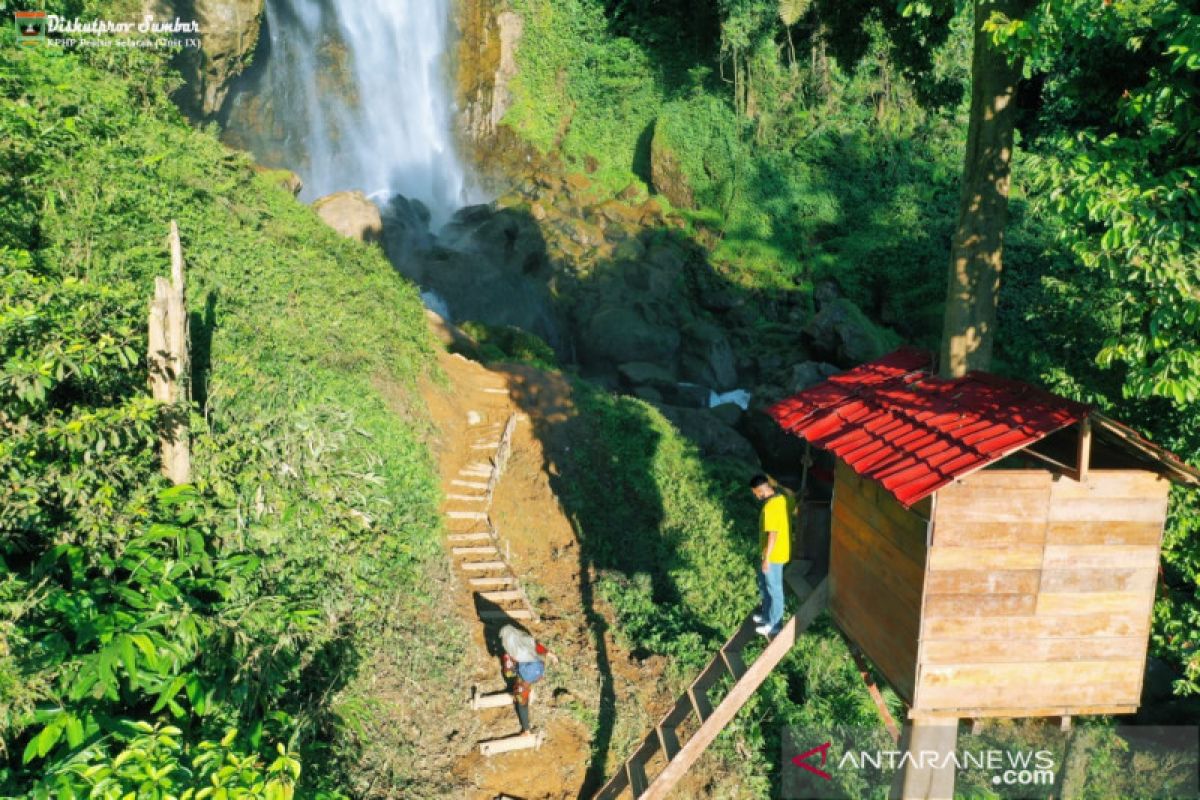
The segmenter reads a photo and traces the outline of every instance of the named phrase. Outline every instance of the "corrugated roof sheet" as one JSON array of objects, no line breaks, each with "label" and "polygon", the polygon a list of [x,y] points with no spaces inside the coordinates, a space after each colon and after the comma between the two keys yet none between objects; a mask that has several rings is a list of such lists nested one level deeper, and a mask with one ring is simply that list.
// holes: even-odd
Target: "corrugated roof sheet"
[{"label": "corrugated roof sheet", "polygon": [[994,462],[1084,418],[1089,412],[1088,407],[1020,382],[977,371],[951,381],[931,375],[932,354],[911,348],[902,348],[892,354],[837,375],[767,409],[768,413],[786,430],[836,454],[856,472],[878,481],[905,506],[910,506],[952,481]]}]

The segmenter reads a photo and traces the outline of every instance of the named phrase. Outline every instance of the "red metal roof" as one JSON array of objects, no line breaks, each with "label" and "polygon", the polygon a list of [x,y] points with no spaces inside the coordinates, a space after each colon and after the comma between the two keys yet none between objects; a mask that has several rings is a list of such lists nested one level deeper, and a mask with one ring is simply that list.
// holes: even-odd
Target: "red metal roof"
[{"label": "red metal roof", "polygon": [[767,409],[768,413],[786,430],[838,455],[855,472],[878,481],[907,508],[953,480],[999,460],[1083,418],[1089,411],[1088,407],[1023,383],[982,372],[972,372],[958,379],[942,379],[931,374],[932,354],[908,347],[835,376]]}]

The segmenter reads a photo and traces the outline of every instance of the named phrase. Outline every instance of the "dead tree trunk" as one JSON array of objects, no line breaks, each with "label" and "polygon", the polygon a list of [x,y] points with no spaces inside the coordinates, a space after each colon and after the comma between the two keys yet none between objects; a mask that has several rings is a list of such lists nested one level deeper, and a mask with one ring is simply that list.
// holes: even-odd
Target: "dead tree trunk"
[{"label": "dead tree trunk", "polygon": [[176,485],[190,482],[190,456],[187,420],[191,396],[190,389],[189,323],[186,310],[184,264],[177,225],[173,220],[170,226],[171,280],[155,278],[155,294],[150,307],[148,358],[152,396],[165,406],[160,446],[163,473]]},{"label": "dead tree trunk", "polygon": [[939,372],[945,377],[958,377],[971,370],[987,369],[991,361],[1002,260],[1003,237],[1007,216],[1015,112],[1014,97],[1023,66],[996,47],[983,27],[994,11],[1018,19],[1032,6],[1034,0],[974,0],[974,45],[970,118],[957,226],[952,241]]}]

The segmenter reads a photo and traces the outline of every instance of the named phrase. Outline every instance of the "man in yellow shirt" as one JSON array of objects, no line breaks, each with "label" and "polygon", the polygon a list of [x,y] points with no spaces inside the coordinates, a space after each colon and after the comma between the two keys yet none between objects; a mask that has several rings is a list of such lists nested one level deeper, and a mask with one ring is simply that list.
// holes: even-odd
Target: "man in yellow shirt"
[{"label": "man in yellow shirt", "polygon": [[761,562],[757,578],[761,601],[760,613],[754,615],[758,634],[770,637],[776,635],[781,628],[784,611],[783,568],[790,559],[790,541],[791,537],[790,510],[786,495],[776,492],[765,475],[760,474],[752,478],[750,484],[753,494],[761,503],[759,526],[760,532],[759,551]]}]

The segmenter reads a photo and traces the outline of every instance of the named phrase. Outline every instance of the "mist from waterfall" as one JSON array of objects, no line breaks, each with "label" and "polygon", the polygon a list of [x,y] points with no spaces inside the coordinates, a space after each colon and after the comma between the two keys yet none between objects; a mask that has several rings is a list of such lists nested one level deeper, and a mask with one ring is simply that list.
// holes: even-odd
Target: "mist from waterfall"
[{"label": "mist from waterfall", "polygon": [[453,135],[454,111],[445,51],[450,43],[450,0],[266,0],[266,37],[255,56],[262,60],[235,90],[225,122],[229,140],[256,153],[262,162],[295,170],[304,181],[303,199],[308,200],[341,190],[359,189],[381,204],[396,193],[421,200],[432,213],[435,229],[457,208],[481,198],[457,153]]}]

